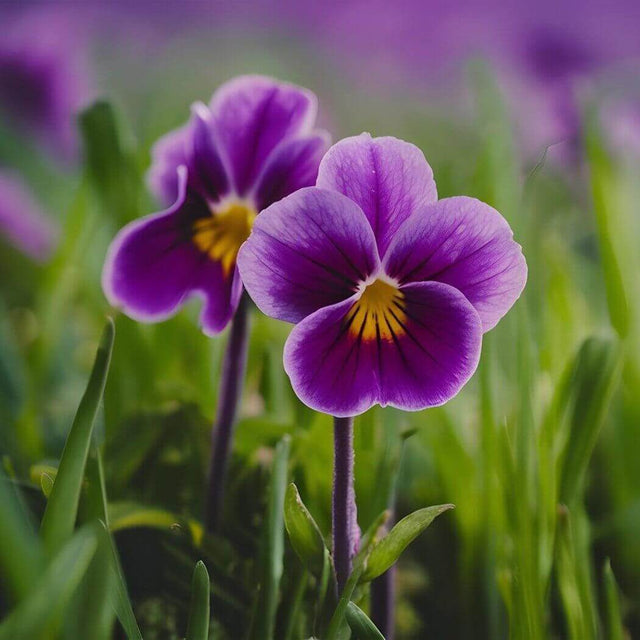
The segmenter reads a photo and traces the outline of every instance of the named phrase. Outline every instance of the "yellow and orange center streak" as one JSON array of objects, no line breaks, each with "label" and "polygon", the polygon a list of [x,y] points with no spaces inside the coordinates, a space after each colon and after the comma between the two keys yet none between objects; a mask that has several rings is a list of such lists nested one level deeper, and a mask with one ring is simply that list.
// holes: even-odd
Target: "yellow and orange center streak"
[{"label": "yellow and orange center streak", "polygon": [[378,279],[365,287],[360,297],[354,304],[347,315],[346,320],[349,326],[349,333],[359,339],[365,341],[377,340],[381,339],[389,341],[405,333],[406,319],[404,294],[393,284],[384,280]]},{"label": "yellow and orange center streak", "polygon": [[212,211],[212,216],[198,219],[193,225],[193,241],[198,248],[209,256],[211,260],[221,263],[225,275],[229,275],[234,269],[238,252],[241,246],[249,236],[257,213],[251,206],[242,202],[235,201],[220,209]]}]

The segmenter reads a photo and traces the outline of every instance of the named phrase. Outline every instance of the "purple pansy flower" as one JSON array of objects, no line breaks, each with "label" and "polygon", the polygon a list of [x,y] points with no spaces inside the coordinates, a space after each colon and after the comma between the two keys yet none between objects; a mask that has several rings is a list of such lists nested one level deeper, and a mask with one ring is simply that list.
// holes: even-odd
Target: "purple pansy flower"
[{"label": "purple pansy flower", "polygon": [[260,216],[239,255],[240,274],[251,297],[265,314],[296,324],[285,345],[284,364],[296,394],[310,407],[339,417],[357,415],[377,403],[414,411],[441,404],[455,395],[471,376],[478,363],[483,333],[491,329],[516,301],[526,283],[526,262],[507,222],[495,209],[473,198],[457,197],[438,200],[431,168],[418,147],[391,137],[373,138],[366,134],[341,141],[331,148],[321,163],[316,187],[303,189],[275,204]]},{"label": "purple pansy flower", "polygon": [[163,137],[155,146],[149,180],[152,190],[169,206],[166,210],[133,222],[121,230],[109,249],[103,274],[103,286],[110,303],[123,309],[129,316],[142,321],[157,321],[169,317],[193,294],[205,299],[200,323],[207,334],[215,334],[222,330],[233,316],[242,292],[242,284],[236,265],[237,251],[249,235],[254,219],[261,210],[300,188],[314,184],[320,161],[329,144],[328,135],[315,129],[316,97],[307,90],[260,76],[244,76],[231,81],[216,90],[208,107],[201,103],[194,104],[189,124]]}]

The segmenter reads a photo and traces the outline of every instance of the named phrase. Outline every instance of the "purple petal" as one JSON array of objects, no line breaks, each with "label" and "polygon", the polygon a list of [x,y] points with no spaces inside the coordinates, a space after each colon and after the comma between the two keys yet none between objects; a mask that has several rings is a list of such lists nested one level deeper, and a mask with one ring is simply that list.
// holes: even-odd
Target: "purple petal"
[{"label": "purple petal", "polygon": [[360,414],[375,404],[388,405],[407,410],[418,410],[443,404],[457,394],[476,369],[480,353],[482,334],[481,322],[474,308],[459,291],[440,282],[410,284],[403,288],[404,309],[394,330],[376,339],[363,338],[362,328],[349,321],[349,314],[357,300],[356,296],[314,313],[295,326],[285,346],[284,365],[296,393],[304,403],[316,410],[340,417]]},{"label": "purple petal", "polygon": [[485,332],[493,328],[519,297],[526,283],[527,267],[521,248],[513,239],[513,234],[506,220],[493,208],[475,199],[467,197],[452,197],[427,206],[405,223],[392,243],[384,260],[386,273],[402,283],[434,280],[448,284],[460,290],[474,306],[480,316]]},{"label": "purple petal", "polygon": [[151,150],[152,163],[147,175],[147,182],[150,189],[160,202],[168,206],[174,203],[178,197],[179,190],[178,167],[187,164],[187,152],[188,142],[192,134],[192,127],[189,123],[161,137],[153,146]]},{"label": "purple petal", "polygon": [[328,151],[320,165],[317,186],[342,193],[354,201],[362,208],[375,232],[380,255],[384,256],[391,239],[405,220],[423,204],[437,201],[437,193],[432,171],[420,150],[412,144],[390,137],[373,138],[368,134],[363,134],[342,140]]},{"label": "purple petal", "polygon": [[290,322],[297,322],[318,309],[348,298],[357,290],[358,284],[378,269],[379,263],[373,233],[363,213],[356,204],[340,194],[312,187],[300,190],[268,208],[257,217],[250,237],[239,251],[238,264],[245,287],[259,308],[267,315]]},{"label": "purple petal", "polygon": [[50,256],[56,244],[57,230],[55,226],[42,211],[29,192],[26,186],[18,176],[7,172],[0,172],[0,233],[22,252],[38,262],[45,262]]},{"label": "purple petal", "polygon": [[310,133],[316,114],[316,100],[314,95],[307,90],[260,76],[242,76],[228,82],[216,91],[211,102],[212,119],[232,169],[236,191],[241,195],[245,195],[260,173],[268,157],[275,147],[287,137]]},{"label": "purple petal", "polygon": [[188,151],[188,180],[189,188],[193,188],[205,198],[209,203],[221,200],[230,190],[228,174],[211,121],[209,110],[202,104],[196,103],[193,108],[192,124],[193,132]]},{"label": "purple petal", "polygon": [[263,209],[301,188],[315,185],[320,162],[330,143],[329,134],[322,132],[289,141],[282,144],[271,154],[257,182],[255,197],[258,210]]},{"label": "purple petal", "polygon": [[209,334],[218,333],[226,326],[237,306],[241,286],[237,273],[225,277],[221,263],[212,260],[195,246],[191,236],[192,222],[201,215],[209,215],[204,203],[186,197],[186,172],[182,168],[179,198],[173,206],[164,212],[147,216],[128,225],[119,232],[109,248],[103,272],[102,282],[106,297],[113,306],[121,308],[130,317],[143,322],[159,321],[171,317],[190,296],[197,295],[204,299],[205,305],[200,317],[203,328]]},{"label": "purple petal", "polygon": [[208,108],[199,102],[192,107],[192,117],[188,124],[165,135],[152,147],[152,164],[147,178],[150,189],[167,206],[175,201],[178,195],[178,167],[183,165],[188,167],[188,188],[196,191],[209,202],[215,202],[223,198],[230,190],[228,174],[211,122]]}]

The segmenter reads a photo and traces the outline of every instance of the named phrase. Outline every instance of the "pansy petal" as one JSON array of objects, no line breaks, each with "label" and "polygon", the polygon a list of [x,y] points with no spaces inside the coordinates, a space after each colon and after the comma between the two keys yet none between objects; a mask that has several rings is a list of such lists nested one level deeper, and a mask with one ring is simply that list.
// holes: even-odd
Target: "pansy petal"
[{"label": "pansy petal", "polygon": [[191,122],[165,135],[154,144],[151,150],[152,163],[147,174],[147,183],[152,193],[166,206],[173,204],[177,199],[179,190],[178,167],[187,163],[187,150],[192,131]]},{"label": "pansy petal", "polygon": [[209,259],[208,255],[197,248],[191,238],[190,223],[201,214],[193,209],[204,205],[185,198],[186,175],[181,170],[181,192],[176,204],[164,212],[147,216],[128,225],[120,231],[109,248],[103,272],[102,283],[105,294],[110,303],[138,321],[151,322],[165,319],[173,315],[187,298],[196,293],[206,301],[201,320],[206,333],[216,333],[223,329],[233,313],[232,278],[224,276],[222,265]]},{"label": "pansy petal", "polygon": [[441,200],[424,208],[401,228],[389,249],[384,261],[387,274],[402,283],[433,280],[449,284],[462,292],[478,311],[485,332],[493,328],[519,297],[526,283],[527,267],[520,245],[514,241],[512,232],[507,222],[495,209],[475,199],[467,197],[454,197]]},{"label": "pansy petal", "polygon": [[230,183],[224,157],[220,150],[215,130],[212,124],[209,111],[204,104],[196,103],[192,109],[192,135],[189,141],[187,160],[189,188],[194,189],[199,193],[210,203],[214,203],[220,200],[230,192]]},{"label": "pansy petal", "polygon": [[358,415],[372,406],[379,396],[378,377],[372,350],[358,348],[359,343],[349,332],[346,322],[347,314],[355,302],[355,296],[336,304],[322,308],[307,317],[294,327],[284,347],[284,366],[296,394],[310,408],[339,417]]},{"label": "pansy petal", "polygon": [[413,283],[402,288],[404,312],[398,316],[402,329],[392,341],[383,341],[383,347],[379,350],[380,404],[408,410],[417,410],[443,404],[456,395],[476,370],[480,355],[482,338],[482,324],[477,312],[465,297],[456,288],[437,282]]},{"label": "pansy petal", "polygon": [[238,264],[245,287],[258,307],[267,315],[290,322],[297,322],[321,307],[327,306],[349,297],[357,290],[358,284],[379,268],[379,262],[372,230],[360,208],[345,196],[324,190],[311,187],[300,190],[269,207],[256,218],[251,236],[239,251]]},{"label": "pansy petal", "polygon": [[476,369],[480,353],[482,334],[480,319],[472,306],[460,292],[445,284],[432,282],[409,285],[402,289],[404,311],[387,325],[390,330],[378,332],[376,337],[364,337],[363,323],[359,327],[357,316],[350,312],[357,302],[356,297],[317,311],[295,326],[285,345],[284,365],[296,393],[304,403],[316,410],[340,417],[360,414],[375,404],[388,405],[407,410],[418,410],[442,404],[454,396],[468,380]]},{"label": "pansy petal", "polygon": [[315,96],[309,91],[296,86],[278,82],[270,78],[259,76],[243,76],[228,82],[215,92],[211,101],[212,118],[222,145],[230,162],[236,190],[241,195],[245,195],[260,173],[269,155],[285,137],[309,133],[315,119],[317,109]]},{"label": "pansy petal", "polygon": [[315,134],[291,140],[280,145],[270,156],[258,180],[255,195],[256,206],[258,210],[265,208],[299,189],[315,185],[320,162],[330,143],[329,135],[323,131]]},{"label": "pansy petal", "polygon": [[354,201],[362,208],[374,229],[380,253],[383,257],[392,238],[403,222],[423,204],[436,201],[437,193],[432,170],[420,149],[410,143],[391,137],[372,138],[368,133],[339,141],[327,152],[320,165],[316,186],[340,192]]}]

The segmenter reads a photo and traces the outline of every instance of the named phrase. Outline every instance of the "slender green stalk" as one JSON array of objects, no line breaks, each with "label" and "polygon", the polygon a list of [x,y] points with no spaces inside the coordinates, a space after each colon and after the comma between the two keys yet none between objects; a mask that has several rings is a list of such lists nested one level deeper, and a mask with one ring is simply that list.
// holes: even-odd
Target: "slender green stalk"
[{"label": "slender green stalk", "polygon": [[79,406],[72,426],[67,439],[51,494],[48,501],[41,525],[41,535],[48,553],[55,553],[71,536],[76,520],[81,488],[92,435],[95,417],[103,395],[110,363],[115,331],[113,321],[109,318],[102,335],[89,381]]}]

